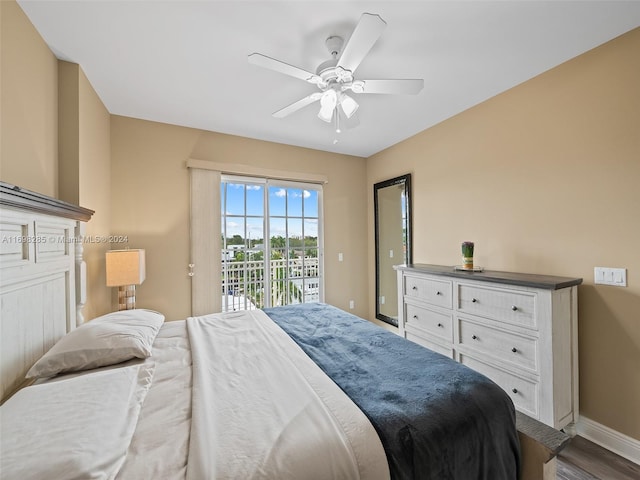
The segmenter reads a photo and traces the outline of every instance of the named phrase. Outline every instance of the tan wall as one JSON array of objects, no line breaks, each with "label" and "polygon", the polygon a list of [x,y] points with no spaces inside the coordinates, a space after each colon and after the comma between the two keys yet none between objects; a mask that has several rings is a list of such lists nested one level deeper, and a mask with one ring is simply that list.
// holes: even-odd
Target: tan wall
[{"label": "tan wall", "polygon": [[[579,288],[580,411],[586,417],[640,440],[640,247],[640,188],[640,54],[640,29],[635,30],[425,131],[368,159],[368,184],[409,172],[413,173],[414,262],[453,265],[460,262],[460,243],[466,240],[475,241],[475,262],[490,269],[581,277],[585,280]],[[628,288],[594,285],[593,279],[594,266],[627,267]],[[373,268],[373,222],[369,224],[369,268]],[[370,281],[370,317],[374,307],[373,285]],[[374,215],[370,199],[369,219]]]},{"label": "tan wall", "polygon": [[[96,214],[87,225],[87,235],[108,235],[110,218],[110,116],[79,66],[73,63],[58,61],[15,1],[1,1],[0,5],[2,26],[1,145],[0,177],[3,181],[95,210]],[[104,252],[109,248],[108,244],[86,243],[84,252],[88,276],[88,300],[84,310],[85,318],[89,319],[111,310],[110,291],[105,285]]]},{"label": "tan wall", "polygon": [[[367,227],[366,218],[357,212],[366,212],[366,182],[365,159],[339,155],[239,137],[114,116],[111,123],[112,141],[112,234],[128,235],[130,248],[146,248],[147,278],[137,291],[137,305],[162,311],[170,319],[184,318],[190,314],[190,281],[188,276],[189,250],[189,175],[184,163],[190,158],[228,163],[237,163],[270,169],[322,174],[330,179],[324,189],[325,269],[326,301],[345,309],[349,309],[349,300],[355,300],[354,314],[367,315],[367,288],[362,279],[367,275],[366,243]],[[340,251],[344,256],[344,262],[337,262]]]},{"label": "tan wall", "polygon": [[84,310],[85,318],[90,319],[113,310],[111,302],[111,288],[106,287],[105,252],[111,248],[119,248],[118,243],[110,244],[101,240],[111,232],[111,180],[110,115],[81,69],[80,68],[78,87],[79,109],[79,205],[96,211],[86,228],[86,234],[91,240],[84,243],[84,256],[87,266],[87,290],[88,300]]},{"label": "tan wall", "polygon": [[80,65],[64,61],[58,61],[58,159],[58,198],[67,202],[79,205],[79,136],[80,132],[79,103],[79,87]]},{"label": "tan wall", "polygon": [[0,132],[0,180],[47,195],[57,197],[57,164],[58,160],[57,125],[57,60],[16,2],[2,0],[0,4],[1,39],[0,46],[1,67]]},{"label": "tan wall", "polygon": [[84,258],[87,265],[87,300],[83,313],[87,320],[111,311],[111,289],[106,287],[105,254],[110,247],[109,243],[101,241],[110,234],[111,176],[110,127],[110,115],[99,98],[79,65],[59,60],[58,69],[58,90],[59,94],[58,129],[59,162],[58,173],[59,199],[91,209],[96,212],[87,225],[84,246]]}]

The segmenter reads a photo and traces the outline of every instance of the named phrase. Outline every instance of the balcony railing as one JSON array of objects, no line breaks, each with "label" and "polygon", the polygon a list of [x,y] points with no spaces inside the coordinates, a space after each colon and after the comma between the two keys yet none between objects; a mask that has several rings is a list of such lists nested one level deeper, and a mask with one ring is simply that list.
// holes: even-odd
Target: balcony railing
[{"label": "balcony railing", "polygon": [[[269,277],[265,278],[266,265],[264,260],[224,260],[230,256],[223,251],[222,270],[222,311],[247,310],[262,308],[268,305],[273,306],[302,303],[319,302],[319,263],[317,257],[298,257],[290,259],[270,259],[269,264]],[[266,302],[266,296],[270,296],[270,302]]]}]

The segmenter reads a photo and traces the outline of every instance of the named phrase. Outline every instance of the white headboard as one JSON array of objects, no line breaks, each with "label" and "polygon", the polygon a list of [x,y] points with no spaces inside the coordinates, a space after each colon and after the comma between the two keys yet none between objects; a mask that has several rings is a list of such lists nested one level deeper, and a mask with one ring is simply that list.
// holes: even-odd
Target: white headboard
[{"label": "white headboard", "polygon": [[22,386],[26,372],[58,339],[84,321],[81,310],[86,300],[86,279],[85,266],[82,256],[82,245],[85,222],[91,218],[93,211],[64,202],[0,181],[0,398],[4,399]]}]

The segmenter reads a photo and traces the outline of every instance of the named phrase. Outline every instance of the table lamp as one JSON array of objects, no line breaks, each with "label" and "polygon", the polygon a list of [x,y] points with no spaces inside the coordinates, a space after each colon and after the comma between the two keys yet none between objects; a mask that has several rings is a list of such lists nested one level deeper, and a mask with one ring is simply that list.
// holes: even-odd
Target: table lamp
[{"label": "table lamp", "polygon": [[145,279],[145,249],[127,249],[125,250],[113,250],[106,252],[106,284],[110,287],[119,287],[118,298],[119,310],[127,310],[135,308],[135,285],[141,284]]}]

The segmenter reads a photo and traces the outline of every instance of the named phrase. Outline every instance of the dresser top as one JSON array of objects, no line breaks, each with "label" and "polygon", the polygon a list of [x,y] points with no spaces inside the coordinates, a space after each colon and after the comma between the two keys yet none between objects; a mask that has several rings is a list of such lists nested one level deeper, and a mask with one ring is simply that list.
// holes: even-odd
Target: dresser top
[{"label": "dresser top", "polygon": [[508,272],[485,270],[481,272],[455,270],[453,266],[448,266],[424,264],[410,264],[408,265],[400,265],[393,267],[399,270],[414,271],[434,275],[439,275],[471,280],[506,284],[553,290],[580,285],[584,279],[576,278],[534,274]]}]

